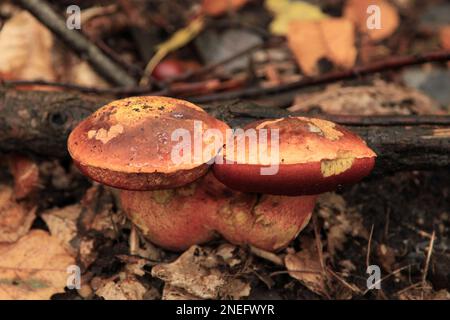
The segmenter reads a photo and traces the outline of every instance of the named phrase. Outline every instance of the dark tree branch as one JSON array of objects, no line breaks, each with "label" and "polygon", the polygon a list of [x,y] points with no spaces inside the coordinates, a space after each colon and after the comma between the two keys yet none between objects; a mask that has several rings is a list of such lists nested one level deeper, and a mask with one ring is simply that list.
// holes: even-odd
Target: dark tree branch
[{"label": "dark tree branch", "polygon": [[[0,152],[19,152],[54,158],[62,158],[67,156],[66,145],[67,136],[77,123],[109,100],[59,92],[11,91],[0,91]],[[373,149],[377,152],[378,156],[375,173],[382,174],[402,170],[433,169],[450,166],[450,116],[387,116],[379,117],[319,115],[316,116],[351,125],[351,130],[361,135]],[[288,111],[271,108],[266,108],[243,102],[237,102],[219,105],[204,105],[205,109],[211,114],[228,122],[233,127],[254,120],[264,118],[274,118],[287,115]]]},{"label": "dark tree branch", "polygon": [[17,3],[32,14],[43,24],[70,47],[76,51],[81,57],[85,57],[96,70],[107,79],[118,85],[128,87],[136,85],[136,81],[130,76],[119,66],[108,57],[96,46],[77,30],[72,30],[68,29],[63,19],[43,0],[16,0]]}]

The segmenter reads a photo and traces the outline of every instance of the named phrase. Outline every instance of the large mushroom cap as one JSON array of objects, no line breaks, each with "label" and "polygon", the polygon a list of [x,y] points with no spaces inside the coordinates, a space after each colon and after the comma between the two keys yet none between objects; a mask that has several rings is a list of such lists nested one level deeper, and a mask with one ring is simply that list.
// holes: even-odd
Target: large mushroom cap
[{"label": "large mushroom cap", "polygon": [[[290,117],[281,119],[253,122],[244,128],[246,136],[238,135],[233,138],[233,142],[228,141],[223,153],[223,163],[216,163],[213,168],[214,174],[221,182],[234,189],[246,192],[256,192],[279,195],[309,195],[334,190],[340,185],[354,183],[370,173],[374,165],[376,155],[360,137],[346,129],[329,121],[319,119],[302,117]],[[267,151],[276,146],[273,140],[272,132],[278,131],[278,153],[266,153],[270,155],[264,160],[261,156],[261,129],[267,129],[263,135],[267,137]],[[250,143],[248,139],[252,128],[258,138],[257,144]],[[267,170],[271,164],[274,174]],[[262,173],[262,168],[266,168],[265,174]]]},{"label": "large mushroom cap", "polygon": [[[135,97],[114,101],[101,108],[80,123],[71,133],[68,140],[68,150],[74,161],[83,173],[95,180],[107,185],[123,189],[136,190],[150,190],[171,188],[184,185],[193,181],[206,173],[209,159],[192,157],[192,161],[177,162],[173,161],[172,151],[180,142],[179,136],[172,137],[173,132],[179,131],[190,134],[190,140],[194,141],[195,132],[200,132],[200,143],[205,146],[205,142],[202,135],[207,129],[218,129],[225,137],[226,124],[212,117],[199,107],[186,101],[160,96]],[[218,152],[217,147],[212,153]]]}]

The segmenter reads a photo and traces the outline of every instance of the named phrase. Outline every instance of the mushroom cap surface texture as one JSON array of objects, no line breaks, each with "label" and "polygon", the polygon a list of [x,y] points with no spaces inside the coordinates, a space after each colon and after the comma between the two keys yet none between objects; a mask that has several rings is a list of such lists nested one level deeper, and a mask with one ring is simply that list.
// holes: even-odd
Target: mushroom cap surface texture
[{"label": "mushroom cap surface texture", "polygon": [[138,192],[120,190],[121,205],[125,213],[130,219],[142,232],[145,237],[154,243],[166,249],[177,251],[184,250],[195,244],[200,244],[212,240],[218,233],[233,244],[244,245],[252,245],[259,248],[271,251],[275,251],[286,247],[308,223],[316,201],[316,196],[303,196],[295,197],[264,195],[260,196],[253,193],[242,193],[230,189],[218,181],[211,172],[188,185],[169,190]]},{"label": "mushroom cap surface texture", "polygon": [[[337,189],[341,185],[355,183],[370,173],[374,166],[376,154],[371,150],[361,138],[347,129],[332,122],[320,119],[301,117],[290,117],[278,119],[253,122],[244,127],[245,135],[235,135],[232,141],[227,141],[226,146],[219,156],[222,161],[217,161],[213,168],[214,175],[223,183],[233,189],[245,192],[255,192],[268,194],[293,196],[317,194]],[[267,158],[261,157],[260,152],[265,150],[261,146],[261,135],[267,137],[267,150],[275,150],[278,145],[278,152],[267,152]],[[258,143],[250,143],[248,138],[253,130],[258,138]],[[267,170],[272,164],[274,168],[273,172],[267,171],[264,175],[262,169]],[[272,135],[278,133],[278,138]]]},{"label": "mushroom cap surface texture", "polygon": [[191,156],[182,161],[173,161],[173,151],[182,141],[181,134],[186,134],[189,139],[188,143],[194,144],[194,138],[198,137],[202,148],[206,148],[208,144],[202,134],[208,130],[213,129],[220,132],[225,136],[225,132],[229,127],[223,122],[212,117],[199,107],[189,102],[177,99],[159,96],[145,96],[128,98],[111,102],[98,110],[77,125],[68,138],[68,150],[75,163],[84,174],[101,183],[121,189],[136,190],[153,190],[177,187],[190,183],[206,173],[209,166],[207,162],[214,158],[220,148],[213,145],[210,151],[209,159],[202,154],[195,159],[191,150],[182,149],[180,155]]}]

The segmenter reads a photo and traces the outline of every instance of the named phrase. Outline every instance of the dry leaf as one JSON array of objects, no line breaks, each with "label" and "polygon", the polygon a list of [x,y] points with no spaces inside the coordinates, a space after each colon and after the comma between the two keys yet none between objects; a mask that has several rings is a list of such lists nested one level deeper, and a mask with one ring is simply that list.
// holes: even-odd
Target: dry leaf
[{"label": "dry leaf", "polygon": [[285,257],[285,264],[290,276],[298,280],[309,289],[315,293],[322,296],[327,296],[327,290],[326,279],[323,274],[320,260],[315,242],[313,238],[301,237],[301,251],[294,253],[288,253]]},{"label": "dry leaf", "polygon": [[26,197],[34,191],[38,187],[39,183],[39,168],[37,164],[29,158],[25,156],[17,155],[13,155],[9,157],[9,167],[12,174],[14,178],[14,194],[16,199],[22,199]]},{"label": "dry leaf", "polygon": [[136,256],[124,255],[119,255],[116,257],[126,264],[124,268],[126,273],[129,274],[140,276],[144,276],[146,272],[145,273],[144,267],[150,264],[151,263],[147,260]]},{"label": "dry leaf", "polygon": [[[378,41],[386,38],[393,34],[399,24],[399,16],[396,8],[388,2],[383,0],[348,0],[343,11],[343,16],[354,22],[360,32],[367,34],[371,40]],[[368,18],[371,23],[371,17],[374,13],[367,13],[368,7],[372,5],[375,5],[379,7],[380,16],[380,28],[368,28]]]},{"label": "dry leaf", "polygon": [[77,249],[73,247],[70,242],[77,234],[77,221],[80,215],[82,210],[81,205],[77,204],[73,204],[75,205],[70,205],[63,208],[59,208],[48,210],[40,215],[44,221],[45,221],[50,231],[50,234],[61,241],[68,251],[75,255]]},{"label": "dry leaf", "polygon": [[80,240],[80,243],[78,253],[78,258],[84,268],[88,268],[96,259],[98,254],[94,249],[95,249],[95,239],[89,237],[85,237]]},{"label": "dry leaf", "polygon": [[165,281],[169,285],[181,289],[194,296],[205,299],[231,298],[236,299],[250,295],[250,285],[232,276],[222,269],[226,266],[221,265],[216,254],[210,250],[202,248],[198,246],[193,246],[185,252],[175,261],[171,263],[157,265],[152,268],[152,276],[160,278]]},{"label": "dry leaf", "polygon": [[345,19],[334,18],[330,19],[325,19],[318,21],[295,21],[290,23],[287,35],[289,46],[293,52],[299,65],[304,73],[309,76],[319,74],[317,63],[320,59],[325,58],[331,61],[336,65],[343,68],[351,68],[355,63],[357,52],[354,43],[354,29],[352,23]]},{"label": "dry leaf", "polygon": [[202,9],[205,14],[212,16],[219,16],[226,13],[230,11],[236,11],[247,3],[248,0],[203,0],[202,3]]},{"label": "dry leaf", "polygon": [[0,185],[0,242],[14,242],[24,235],[27,234],[35,218],[35,214],[36,208],[28,209],[21,203],[17,203],[14,198],[12,188],[5,185]]},{"label": "dry leaf", "polygon": [[361,237],[367,239],[369,235],[368,232],[363,225],[363,219],[359,212],[351,208],[347,208],[345,200],[340,196],[334,193],[326,193],[318,197],[318,215],[325,220],[324,227],[327,231],[327,249],[332,258],[334,256],[337,250],[343,250],[345,242],[347,241],[349,236],[354,237]]},{"label": "dry leaf", "polygon": [[116,279],[117,277],[112,278],[104,281],[96,291],[95,294],[107,300],[143,300],[145,294],[148,289],[132,275],[123,275],[123,279]]},{"label": "dry leaf", "polygon": [[75,59],[76,62],[71,64],[68,71],[66,76],[69,82],[82,86],[103,88],[107,88],[110,86],[107,81],[104,80],[90,65],[87,61],[83,61]]},{"label": "dry leaf", "polygon": [[14,300],[23,299],[49,299],[53,294],[64,291],[68,279],[67,267],[75,263],[74,259],[69,255],[58,239],[41,230],[32,230],[28,234],[17,241],[16,243],[0,245],[0,299],[10,299]]},{"label": "dry leaf", "polygon": [[200,300],[200,298],[188,293],[184,290],[167,284],[166,283],[163,290],[162,299],[163,300]]},{"label": "dry leaf", "polygon": [[269,27],[272,33],[278,35],[284,35],[288,33],[288,26],[293,21],[313,21],[322,19],[328,17],[327,15],[323,13],[319,7],[303,1],[275,0],[266,0],[265,5],[268,10],[273,12],[275,16]]},{"label": "dry leaf", "polygon": [[231,267],[233,267],[242,263],[242,259],[238,255],[236,252],[238,249],[237,247],[233,245],[228,243],[225,243],[216,248],[216,255],[222,258],[227,265]]},{"label": "dry leaf", "polygon": [[26,11],[21,11],[6,22],[0,33],[0,78],[26,80],[41,79],[51,81],[55,81],[55,76],[52,64],[52,56],[51,51],[53,44],[52,34],[30,14]]},{"label": "dry leaf", "polygon": [[375,81],[373,85],[369,86],[345,87],[338,85],[330,85],[323,91],[301,94],[296,96],[294,104],[288,110],[292,112],[297,111],[307,112],[313,108],[318,108],[325,113],[336,114],[380,115],[409,114],[415,113],[420,114],[429,114],[439,112],[438,104],[426,95],[417,90],[381,81]]}]

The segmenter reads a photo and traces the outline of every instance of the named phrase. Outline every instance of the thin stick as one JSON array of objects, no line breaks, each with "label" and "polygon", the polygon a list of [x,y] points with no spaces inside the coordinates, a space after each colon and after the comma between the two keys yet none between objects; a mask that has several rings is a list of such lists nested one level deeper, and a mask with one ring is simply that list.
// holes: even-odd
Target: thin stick
[{"label": "thin stick", "polygon": [[[409,268],[412,264],[410,264],[403,267],[397,269],[392,272],[384,277],[378,280],[374,283],[372,287],[374,287],[378,284],[396,274],[399,273],[405,269]],[[367,293],[371,290],[373,289],[369,288],[365,290],[362,295],[368,294]]]},{"label": "thin stick", "polygon": [[72,30],[68,29],[63,19],[43,0],[17,0],[16,2],[22,7],[27,10],[39,20],[44,25],[73,49],[82,57],[86,57],[87,61],[102,75],[107,79],[118,85],[125,86],[134,86],[137,82],[130,76],[119,66],[115,63],[96,46],[77,30]]},{"label": "thin stick", "polygon": [[317,274],[321,274],[323,273],[314,270],[310,270],[306,269],[301,270],[297,269],[298,270],[286,270],[276,271],[269,274],[270,277],[277,275],[283,274],[296,273],[304,273]]},{"label": "thin stick", "polygon": [[338,81],[351,79],[388,70],[393,70],[409,66],[432,62],[444,62],[450,60],[450,51],[438,51],[417,55],[393,57],[385,60],[358,67],[344,71],[338,71],[327,73],[317,77],[303,79],[292,83],[282,84],[277,86],[266,88],[257,87],[247,88],[240,90],[195,97],[191,99],[193,102],[202,103],[215,101],[230,100],[240,98],[250,98],[296,90],[312,86],[321,85]]},{"label": "thin stick", "polygon": [[[427,254],[425,266],[422,276],[422,284],[424,288],[426,285],[426,278],[428,273],[430,260],[433,250],[435,238],[435,231],[433,230],[430,241]],[[422,297],[423,295],[423,289],[422,291]]]},{"label": "thin stick", "polygon": [[345,286],[351,290],[352,291],[358,294],[361,294],[361,289],[360,289],[354,285],[349,283],[344,279],[332,270],[329,268],[328,267],[328,272],[333,276]]},{"label": "thin stick", "polygon": [[[214,94],[191,97],[187,99],[195,103],[206,103],[216,101],[232,100],[239,98],[251,98],[259,96],[282,93],[288,91],[292,91],[311,86],[324,84],[357,77],[387,70],[389,67],[393,69],[430,62],[442,62],[450,60],[450,51],[441,51],[437,52],[427,53],[420,56],[395,57],[388,60],[355,68],[348,71],[332,72],[313,78],[306,78],[296,82],[286,84],[282,84],[274,87],[266,88],[255,87]],[[62,87],[75,90],[86,93],[92,93],[122,95],[138,95],[143,94],[180,96],[181,95],[189,95],[189,91],[175,93],[168,89],[155,92],[149,87],[118,87],[105,89],[93,87],[79,86],[74,84],[57,82],[49,82],[39,80],[35,81],[3,81],[3,83],[13,86],[24,85],[37,85]],[[38,1],[36,0],[17,0],[20,1]],[[376,123],[368,123],[368,125],[375,125]]]},{"label": "thin stick", "polygon": [[372,224],[372,225],[368,242],[368,245],[366,257],[366,268],[368,268],[370,264],[370,257],[371,249],[371,245],[373,234],[374,228],[374,224]]},{"label": "thin stick", "polygon": [[318,228],[317,220],[317,216],[314,212],[312,215],[312,218],[313,223],[315,238],[316,246],[318,253],[319,259],[321,266],[322,271],[322,275],[325,275],[326,273],[325,265],[324,262],[322,249],[322,245]]},{"label": "thin stick", "polygon": [[259,257],[272,262],[277,265],[282,266],[284,266],[283,259],[276,255],[276,254],[269,252],[265,250],[260,249],[250,245],[250,251],[255,255]]}]

